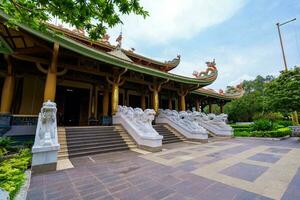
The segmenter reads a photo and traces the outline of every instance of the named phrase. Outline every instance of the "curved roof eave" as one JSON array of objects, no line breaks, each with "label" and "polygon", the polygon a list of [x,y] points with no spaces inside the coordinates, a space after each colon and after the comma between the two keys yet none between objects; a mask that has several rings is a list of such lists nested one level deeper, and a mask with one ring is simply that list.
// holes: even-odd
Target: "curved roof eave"
[{"label": "curved roof eave", "polygon": [[[157,77],[171,80],[177,82],[188,84],[192,84],[202,86],[206,86],[210,84],[215,81],[217,77],[217,72],[213,76],[209,76],[202,79],[198,79],[194,78],[186,77],[179,75],[168,73],[154,69],[149,68],[117,58],[113,56],[106,53],[100,52],[77,42],[61,35],[56,34],[53,32],[47,31],[49,32],[40,32],[22,24],[16,24],[17,26],[26,31],[49,42],[57,42],[63,47],[70,50],[82,55],[86,56],[99,61],[105,62],[114,66],[122,68],[126,68],[130,70]],[[10,17],[1,10],[0,11],[0,16],[7,20]]]},{"label": "curved roof eave", "polygon": [[198,90],[193,91],[192,93],[204,96],[217,98],[218,99],[229,100],[229,101],[240,98],[243,94],[243,92],[241,93],[231,94],[229,95],[225,93],[224,95],[219,94],[219,93],[207,91],[207,93],[204,89],[200,91]]},{"label": "curved roof eave", "polygon": [[[166,71],[169,71],[175,68],[179,65],[180,61],[181,60],[177,58],[179,57],[173,59],[173,60],[166,61],[164,62],[152,59],[128,50],[122,49],[122,51],[126,52],[127,55],[137,58],[143,59],[149,61],[154,64],[163,66],[168,67],[168,70]],[[60,29],[57,27],[51,24],[48,24],[49,27],[55,31],[63,34],[68,35],[71,37],[75,37],[80,39],[81,40],[89,41],[87,37],[86,36],[78,35],[69,30],[65,29]],[[110,44],[106,44],[99,41],[94,41],[93,43],[110,49],[112,50],[117,47],[115,46]]]}]

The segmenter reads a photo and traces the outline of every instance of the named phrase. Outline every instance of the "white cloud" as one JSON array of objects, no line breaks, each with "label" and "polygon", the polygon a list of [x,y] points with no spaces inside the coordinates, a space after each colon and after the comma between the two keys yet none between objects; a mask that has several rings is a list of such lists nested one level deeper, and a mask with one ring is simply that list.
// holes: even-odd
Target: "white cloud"
[{"label": "white cloud", "polygon": [[[189,39],[207,28],[223,22],[231,17],[245,4],[245,0],[209,0],[211,1],[203,0],[142,0],[141,3],[148,12],[149,10],[150,16],[145,19],[139,16],[131,15],[122,17],[124,24],[122,27],[124,38],[124,45],[127,47],[137,47],[142,46],[145,42],[147,45],[162,44],[160,43],[166,44],[173,40],[180,39]],[[110,35],[114,38],[118,35],[121,29],[120,27],[116,27],[108,31]]]},{"label": "white cloud", "polygon": [[258,44],[254,44],[250,46],[233,46],[229,45],[225,47],[207,48],[205,52],[200,50],[192,55],[188,55],[188,57],[181,62],[179,66],[172,71],[172,73],[179,74],[186,76],[190,76],[194,70],[201,71],[205,70],[206,66],[204,62],[211,60],[215,57],[216,61],[218,70],[218,77],[216,81],[208,87],[215,89],[224,89],[228,85],[236,85],[245,80],[249,80],[253,79],[258,75],[277,75],[281,69],[281,60],[280,51],[278,46],[277,41],[272,41],[268,43]]}]

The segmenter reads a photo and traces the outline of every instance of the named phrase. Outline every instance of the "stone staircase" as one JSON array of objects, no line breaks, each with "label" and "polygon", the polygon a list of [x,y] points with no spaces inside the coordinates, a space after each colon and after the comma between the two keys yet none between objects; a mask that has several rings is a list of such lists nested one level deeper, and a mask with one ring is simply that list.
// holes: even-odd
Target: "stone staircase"
[{"label": "stone staircase", "polygon": [[186,140],[186,139],[174,130],[169,126],[165,124],[155,124],[157,125],[153,125],[153,127],[159,134],[163,136],[163,140],[162,143],[165,144],[171,143],[182,142]]},{"label": "stone staircase", "polygon": [[61,147],[60,151],[58,153],[58,159],[63,159],[71,157],[75,157],[88,155],[102,153],[115,151],[128,150],[132,148],[138,148],[134,142],[122,126],[118,125],[114,126],[100,126],[78,127],[58,127],[58,136]]},{"label": "stone staircase", "polygon": [[233,138],[230,136],[218,136],[211,132],[207,130],[208,132],[208,142],[212,142],[221,141]]}]

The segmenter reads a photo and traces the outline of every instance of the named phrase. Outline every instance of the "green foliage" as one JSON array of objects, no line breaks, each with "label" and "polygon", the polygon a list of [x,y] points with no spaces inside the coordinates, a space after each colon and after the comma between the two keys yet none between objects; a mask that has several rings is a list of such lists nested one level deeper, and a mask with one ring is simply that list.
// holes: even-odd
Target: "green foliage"
[{"label": "green foliage", "polygon": [[230,126],[235,129],[236,128],[250,128],[251,126],[251,124],[231,124]]},{"label": "green foliage", "polygon": [[9,137],[1,137],[0,140],[0,147],[3,147],[7,149],[11,149],[14,143],[14,141]]},{"label": "green foliage", "polygon": [[31,156],[30,149],[23,149],[14,157],[3,161],[0,165],[0,188],[4,189],[10,193],[10,197],[12,200],[22,185],[25,179],[24,171],[30,166]]},{"label": "green foliage", "polygon": [[253,120],[266,119],[272,121],[272,122],[284,119],[284,117],[281,113],[277,112],[270,112],[266,113],[258,113],[254,114],[253,119]]},{"label": "green foliage", "polygon": [[253,125],[252,123],[251,129],[255,131],[269,131],[273,129],[274,127],[273,123],[271,123],[273,122],[267,119],[260,119],[256,121],[255,121]]},{"label": "green foliage", "polygon": [[[268,119],[272,121],[282,120],[284,116],[288,116],[293,111],[299,111],[300,107],[300,67],[295,67],[295,68],[286,72],[282,72],[279,77],[275,78],[272,76],[261,77],[263,76],[257,76],[255,80],[245,81],[243,83],[245,93],[242,97],[231,102],[225,105],[225,112],[229,115],[228,117],[229,121],[237,122],[238,121],[249,121],[261,119]],[[227,88],[230,90],[231,86]]]},{"label": "green foliage", "polygon": [[14,26],[15,23],[24,23],[35,29],[45,31],[46,29],[46,23],[55,17],[66,23],[70,24],[78,29],[83,29],[87,31],[91,39],[98,39],[105,34],[108,27],[112,27],[123,22],[120,17],[123,13],[127,15],[131,13],[145,17],[149,15],[140,4],[138,0],[95,0],[91,1],[79,0],[47,0],[49,1],[41,0],[1,0],[0,9],[12,17],[9,22],[9,26]]},{"label": "green foliage", "polygon": [[[221,114],[220,108],[221,107],[216,104],[212,104],[212,113],[217,114]],[[204,113],[209,113],[209,106],[208,105],[204,107]]]},{"label": "green foliage", "polygon": [[226,104],[224,108],[226,114],[227,112],[228,116],[228,120],[231,121],[236,122],[238,121],[243,122],[247,122],[252,121],[252,119],[255,113],[262,112],[263,110],[263,100],[264,102],[262,95],[258,92],[253,92],[248,94],[244,94],[241,98],[234,100],[231,102]]},{"label": "green foliage", "polygon": [[279,77],[272,81],[266,85],[266,90],[265,90],[267,97],[268,108],[270,111],[281,112],[285,114],[295,111],[300,111],[300,67],[295,67],[295,68],[286,72],[282,72]]},{"label": "green foliage", "polygon": [[4,159],[3,158],[9,151],[13,149],[12,144],[13,146],[14,141],[9,137],[1,137],[0,140],[0,161]]},{"label": "green foliage", "polygon": [[292,121],[284,120],[279,120],[275,122],[279,125],[282,125],[284,127],[288,127],[293,125]]},{"label": "green foliage", "polygon": [[234,131],[234,136],[241,137],[269,137],[274,138],[279,137],[283,137],[291,134],[291,130],[287,127],[283,128],[281,128],[276,130],[268,131]]}]

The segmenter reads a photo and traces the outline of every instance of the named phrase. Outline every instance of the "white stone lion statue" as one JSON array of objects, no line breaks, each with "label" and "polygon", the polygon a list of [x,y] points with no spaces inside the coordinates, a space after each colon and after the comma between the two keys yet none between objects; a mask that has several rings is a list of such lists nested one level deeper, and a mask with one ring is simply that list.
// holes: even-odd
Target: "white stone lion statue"
[{"label": "white stone lion statue", "polygon": [[43,104],[43,108],[42,106],[41,111],[39,114],[38,123],[36,131],[35,141],[34,146],[49,146],[58,145],[57,136],[57,132],[56,113],[57,109],[56,108],[56,104],[53,102],[48,101],[44,103]]}]

